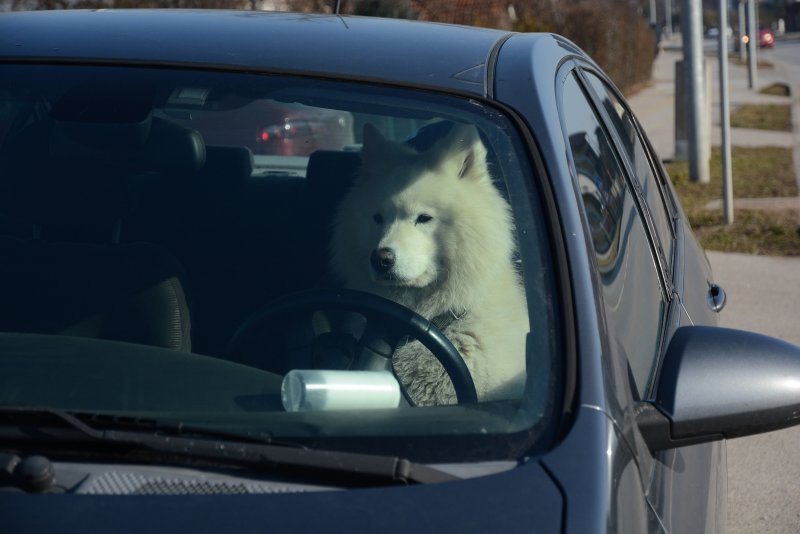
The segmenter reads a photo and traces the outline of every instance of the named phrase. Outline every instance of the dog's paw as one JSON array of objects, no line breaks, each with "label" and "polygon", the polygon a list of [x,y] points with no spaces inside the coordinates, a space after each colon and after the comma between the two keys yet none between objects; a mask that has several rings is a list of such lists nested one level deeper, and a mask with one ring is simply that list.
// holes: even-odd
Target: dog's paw
[{"label": "dog's paw", "polygon": [[397,349],[393,357],[393,365],[396,376],[400,381],[409,398],[418,406],[428,406],[454,404],[457,402],[455,391],[450,378],[441,364],[420,342],[413,341]]}]

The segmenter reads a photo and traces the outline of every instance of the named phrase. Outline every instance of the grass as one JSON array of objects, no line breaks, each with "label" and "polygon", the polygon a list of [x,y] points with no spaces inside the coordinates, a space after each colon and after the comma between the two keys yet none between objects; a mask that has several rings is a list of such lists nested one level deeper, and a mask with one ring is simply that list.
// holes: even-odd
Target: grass
[{"label": "grass", "polygon": [[[725,226],[721,209],[705,209],[708,202],[721,197],[721,165],[719,148],[713,148],[710,165],[711,182],[707,184],[692,183],[689,179],[687,162],[673,162],[665,165],[692,226],[704,247],[711,250],[776,255],[800,256],[800,214],[796,211],[734,210],[734,225]],[[748,147],[732,147],[732,160],[733,191],[736,198],[792,197],[798,195],[797,183],[794,176],[791,149],[779,147],[752,148]]]},{"label": "grass", "polygon": [[[733,190],[736,197],[745,198],[788,197],[799,195],[793,169],[792,149],[782,147],[731,147],[732,162]],[[710,201],[721,197],[721,153],[719,147],[713,147],[710,162],[710,184],[695,183],[690,181],[687,162],[673,162],[666,165],[673,184],[681,197],[681,202],[686,210],[701,209]]]},{"label": "grass", "polygon": [[763,255],[800,256],[800,213],[786,211],[776,212],[742,209],[734,211],[734,223],[729,226],[724,224],[723,216],[720,210],[709,211],[690,217],[694,231],[706,249],[727,252],[738,252]]},{"label": "grass", "polygon": [[787,97],[791,96],[791,90],[788,84],[781,83],[777,83],[777,82],[763,88],[759,92],[762,94],[770,95],[783,96]]},{"label": "grass", "polygon": [[789,104],[747,104],[740,107],[730,114],[731,127],[740,128],[750,128],[766,130],[792,131],[791,118],[791,109]]}]

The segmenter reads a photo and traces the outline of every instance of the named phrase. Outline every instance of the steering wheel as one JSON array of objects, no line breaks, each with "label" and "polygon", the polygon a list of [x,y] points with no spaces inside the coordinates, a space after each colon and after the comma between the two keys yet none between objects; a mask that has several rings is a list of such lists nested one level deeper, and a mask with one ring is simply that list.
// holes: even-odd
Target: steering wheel
[{"label": "steering wheel", "polygon": [[348,311],[357,313],[366,319],[366,325],[357,345],[357,359],[352,368],[367,370],[391,370],[391,356],[399,341],[408,336],[418,340],[437,358],[452,381],[459,404],[477,403],[477,393],[472,377],[461,355],[447,337],[429,320],[400,304],[373,294],[354,290],[326,290],[322,289],[293,293],[277,300],[253,314],[240,326],[231,339],[226,350],[226,357],[234,361],[244,362],[253,359],[247,357],[246,348],[258,334],[263,334],[265,326],[289,319],[303,321],[310,326],[312,313],[322,310]]}]

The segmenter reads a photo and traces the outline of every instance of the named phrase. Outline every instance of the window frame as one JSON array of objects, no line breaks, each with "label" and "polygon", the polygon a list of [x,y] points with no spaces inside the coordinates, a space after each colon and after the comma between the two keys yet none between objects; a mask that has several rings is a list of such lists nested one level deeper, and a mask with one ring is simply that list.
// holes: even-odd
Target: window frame
[{"label": "window frame", "polygon": [[[450,104],[447,109],[470,111],[463,116],[474,117],[476,125],[490,120],[507,135],[511,146],[515,147],[514,153],[508,155],[508,161],[498,163],[507,179],[506,186],[515,219],[515,232],[524,269],[535,267],[533,241],[537,250],[541,250],[542,267],[532,269],[536,276],[526,276],[523,281],[527,299],[540,298],[541,293],[532,281],[537,277],[548,276],[552,281],[552,298],[542,299],[541,308],[549,310],[552,333],[549,339],[554,348],[545,355],[552,370],[548,380],[540,382],[553,390],[538,389],[534,392],[540,396],[542,391],[553,392],[546,414],[536,421],[504,433],[482,434],[483,429],[461,435],[441,434],[419,436],[408,434],[393,436],[370,436],[373,441],[382,440],[387,451],[402,455],[425,454],[438,455],[439,461],[477,461],[489,454],[508,454],[486,459],[518,459],[528,452],[550,450],[560,430],[566,423],[566,391],[572,391],[564,383],[574,367],[575,351],[570,333],[572,329],[568,286],[566,254],[559,239],[561,235],[541,157],[523,120],[511,110],[491,101],[472,98],[449,92],[431,92],[403,86],[386,86],[354,80],[323,79],[333,84],[379,87],[381,91],[423,95],[426,99],[447,100]],[[420,452],[418,444],[428,442],[445,444],[464,443],[462,458],[443,446]],[[157,72],[170,71],[178,72],[178,69],[156,69],[149,66],[107,65],[87,65],[86,67],[105,69],[132,69]],[[206,75],[216,72],[205,68],[179,69],[187,73]],[[273,73],[224,72],[232,76],[271,76]],[[274,76],[316,81],[318,77],[290,75],[279,73]],[[332,436],[329,441],[345,443],[350,437]],[[527,238],[534,229],[542,235],[542,240]],[[564,352],[568,352],[571,364],[562,364]],[[532,401],[526,397],[526,409]],[[59,62],[47,65],[63,66]],[[513,167],[517,170],[512,173],[507,171]],[[364,436],[355,436],[354,442]],[[516,425],[520,419],[513,419]]]},{"label": "window frame", "polygon": [[[580,65],[575,69],[595,111],[602,120],[602,125],[613,141],[614,149],[621,162],[629,185],[635,193],[637,207],[644,222],[654,257],[658,266],[668,304],[674,299],[676,293],[673,281],[677,255],[677,234],[676,223],[678,218],[674,200],[665,194],[666,186],[663,175],[653,163],[653,157],[650,143],[646,142],[640,126],[629,106],[617,89],[603,73],[592,67],[585,65]],[[660,198],[670,222],[672,245],[672,256],[668,258],[654,222],[652,211],[637,177],[634,165],[629,156],[618,148],[623,144],[619,134],[590,81],[586,77],[586,72],[593,74],[613,93],[632,119],[635,132],[647,158]]]},{"label": "window frame", "polygon": [[[632,199],[648,242],[650,258],[655,269],[661,291],[662,299],[660,304],[663,308],[657,331],[656,345],[653,352],[649,375],[646,382],[640,385],[631,379],[631,390],[637,400],[648,398],[658,377],[670,335],[672,320],[675,311],[679,305],[672,278],[673,272],[665,268],[663,251],[646,203],[634,174],[628,157],[620,153],[620,142],[617,132],[613,130],[596,94],[582,71],[587,66],[581,60],[564,63],[558,74],[558,80],[564,80],[571,75],[575,76],[576,81],[595,117],[598,124],[608,138],[627,187],[632,191]],[[565,127],[563,109],[565,104],[563,83],[559,84],[558,109],[564,140],[569,148],[568,131]],[[678,234],[673,217],[673,257],[677,258],[679,242],[677,238]],[[567,149],[571,174],[576,172],[572,151]],[[606,76],[594,69],[590,69],[598,74],[601,80],[607,80]],[[592,261],[596,268],[596,259],[592,253]],[[603,315],[607,313],[603,304]],[[630,362],[626,363],[630,373]],[[585,214],[585,210],[581,206],[581,211]]]}]

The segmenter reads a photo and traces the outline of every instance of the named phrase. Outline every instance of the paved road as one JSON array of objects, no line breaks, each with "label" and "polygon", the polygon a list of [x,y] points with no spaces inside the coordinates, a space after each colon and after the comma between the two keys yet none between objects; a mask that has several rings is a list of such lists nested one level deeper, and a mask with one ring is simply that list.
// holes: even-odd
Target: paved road
[{"label": "paved road", "polygon": [[[724,288],[728,295],[728,302],[720,317],[721,325],[764,333],[800,345],[800,299],[797,294],[800,289],[800,257],[770,257],[709,251],[708,256],[711,262],[716,282]],[[797,451],[800,457],[800,441]]]},{"label": "paved road", "polygon": [[[729,488],[728,495],[729,516],[728,529],[733,534],[759,532],[782,533],[800,533],[800,426],[787,430],[730,441],[728,447]],[[727,290],[730,297],[728,308],[722,314],[721,321],[723,325],[766,333],[800,345],[800,258],[771,258],[715,253],[709,253],[718,282]],[[800,42],[779,43],[774,50],[763,51],[762,57],[780,62],[780,76],[791,85],[797,100],[800,89]],[[800,168],[800,145],[798,141],[799,123],[795,105],[795,167]]]},{"label": "paved road", "polygon": [[[800,426],[791,429],[728,441],[728,464],[729,476],[728,499],[728,533],[778,533],[795,534],[800,532]],[[800,258],[779,258],[708,252],[716,280],[728,293],[728,303],[721,315],[721,325],[754,331],[781,338],[800,345],[800,300],[797,296],[800,285]]]},{"label": "paved road", "polygon": [[[800,427],[757,436],[728,441],[729,490],[728,495],[728,531],[733,534],[762,532],[794,534],[800,532]],[[800,258],[773,258],[711,252],[709,255],[717,280],[728,292],[729,302],[721,317],[722,325],[765,333],[800,345]],[[763,51],[762,57],[780,62],[779,75],[792,86],[795,102],[800,96],[800,42],[777,43],[774,50]],[[795,168],[800,170],[800,118],[795,104],[794,122],[795,128],[794,143]]]},{"label": "paved road", "polygon": [[[773,50],[764,50],[763,55],[766,59],[774,58],[788,65],[793,65],[796,67],[800,68],[800,40],[779,42]],[[800,70],[794,70],[795,80],[800,79]]]}]

